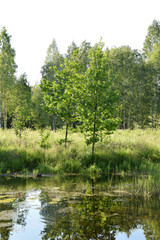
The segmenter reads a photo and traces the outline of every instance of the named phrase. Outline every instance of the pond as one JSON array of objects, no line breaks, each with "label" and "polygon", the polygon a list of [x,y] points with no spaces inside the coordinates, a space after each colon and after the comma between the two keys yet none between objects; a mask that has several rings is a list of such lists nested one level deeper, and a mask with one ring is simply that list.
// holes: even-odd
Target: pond
[{"label": "pond", "polygon": [[45,240],[62,239],[85,239],[130,240],[139,240],[160,239],[160,187],[159,180],[148,176],[126,176],[122,175],[106,175],[102,177],[91,177],[93,178],[78,176],[60,176],[58,175],[50,177],[34,178],[29,177],[25,178],[19,177],[0,177],[0,239],[6,240],[27,240],[32,239],[37,240],[41,239]]}]

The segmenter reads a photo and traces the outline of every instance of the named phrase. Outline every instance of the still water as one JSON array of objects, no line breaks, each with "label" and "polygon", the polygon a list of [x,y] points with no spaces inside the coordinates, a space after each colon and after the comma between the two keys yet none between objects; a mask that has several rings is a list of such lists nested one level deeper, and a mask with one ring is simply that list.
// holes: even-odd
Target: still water
[{"label": "still water", "polygon": [[37,240],[41,239],[45,240],[62,239],[86,239],[129,240],[143,240],[160,239],[160,188],[159,181],[149,176],[128,176],[114,175],[104,176],[100,178],[90,178],[78,176],[58,176],[44,177],[38,179],[14,177],[10,178],[0,177],[0,239],[5,240]]}]

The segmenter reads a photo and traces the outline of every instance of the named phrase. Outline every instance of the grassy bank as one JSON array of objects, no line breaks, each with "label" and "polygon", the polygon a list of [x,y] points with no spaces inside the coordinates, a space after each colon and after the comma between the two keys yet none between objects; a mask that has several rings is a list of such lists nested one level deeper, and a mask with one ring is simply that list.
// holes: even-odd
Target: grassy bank
[{"label": "grassy bank", "polygon": [[136,172],[146,174],[150,173],[159,174],[160,172],[160,130],[124,130],[117,130],[114,134],[109,137],[106,137],[102,143],[97,143],[96,147],[95,166],[91,166],[91,146],[86,146],[83,135],[74,132],[69,134],[69,140],[67,148],[64,147],[63,139],[64,137],[64,131],[53,132],[45,131],[44,132],[27,130],[23,133],[21,139],[16,136],[14,130],[0,130],[0,173],[13,172],[21,172],[26,173],[30,172],[53,173],[62,173],[66,172],[73,173],[85,173],[89,170],[91,172],[97,170],[105,172],[120,172],[121,174],[130,172],[131,173]]}]

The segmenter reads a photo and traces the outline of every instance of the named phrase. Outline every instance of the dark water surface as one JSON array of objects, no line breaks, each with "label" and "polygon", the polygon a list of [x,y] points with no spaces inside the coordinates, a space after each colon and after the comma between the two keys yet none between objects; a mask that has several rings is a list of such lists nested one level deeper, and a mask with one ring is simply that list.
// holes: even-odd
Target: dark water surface
[{"label": "dark water surface", "polygon": [[160,188],[159,181],[149,176],[142,176],[138,177],[132,176],[115,175],[103,176],[103,178],[90,178],[78,176],[57,176],[51,177],[43,177],[39,179],[27,178],[13,178],[0,177],[0,239],[19,240],[37,240],[42,239],[46,240],[61,239],[96,239],[119,240],[143,240],[160,239]]}]

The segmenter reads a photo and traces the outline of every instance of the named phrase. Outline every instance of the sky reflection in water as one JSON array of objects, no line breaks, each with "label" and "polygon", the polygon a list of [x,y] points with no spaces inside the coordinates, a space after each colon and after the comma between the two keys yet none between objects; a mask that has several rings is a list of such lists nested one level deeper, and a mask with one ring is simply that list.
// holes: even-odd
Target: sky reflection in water
[{"label": "sky reflection in water", "polygon": [[39,197],[40,191],[34,191],[32,190],[27,193],[25,201],[20,203],[18,207],[20,209],[25,212],[27,211],[26,220],[25,218],[26,224],[25,226],[15,223],[12,231],[11,231],[9,240],[28,240],[30,239],[37,240],[41,239],[40,231],[44,228],[45,224],[42,222],[40,214],[41,203],[39,199]]}]

